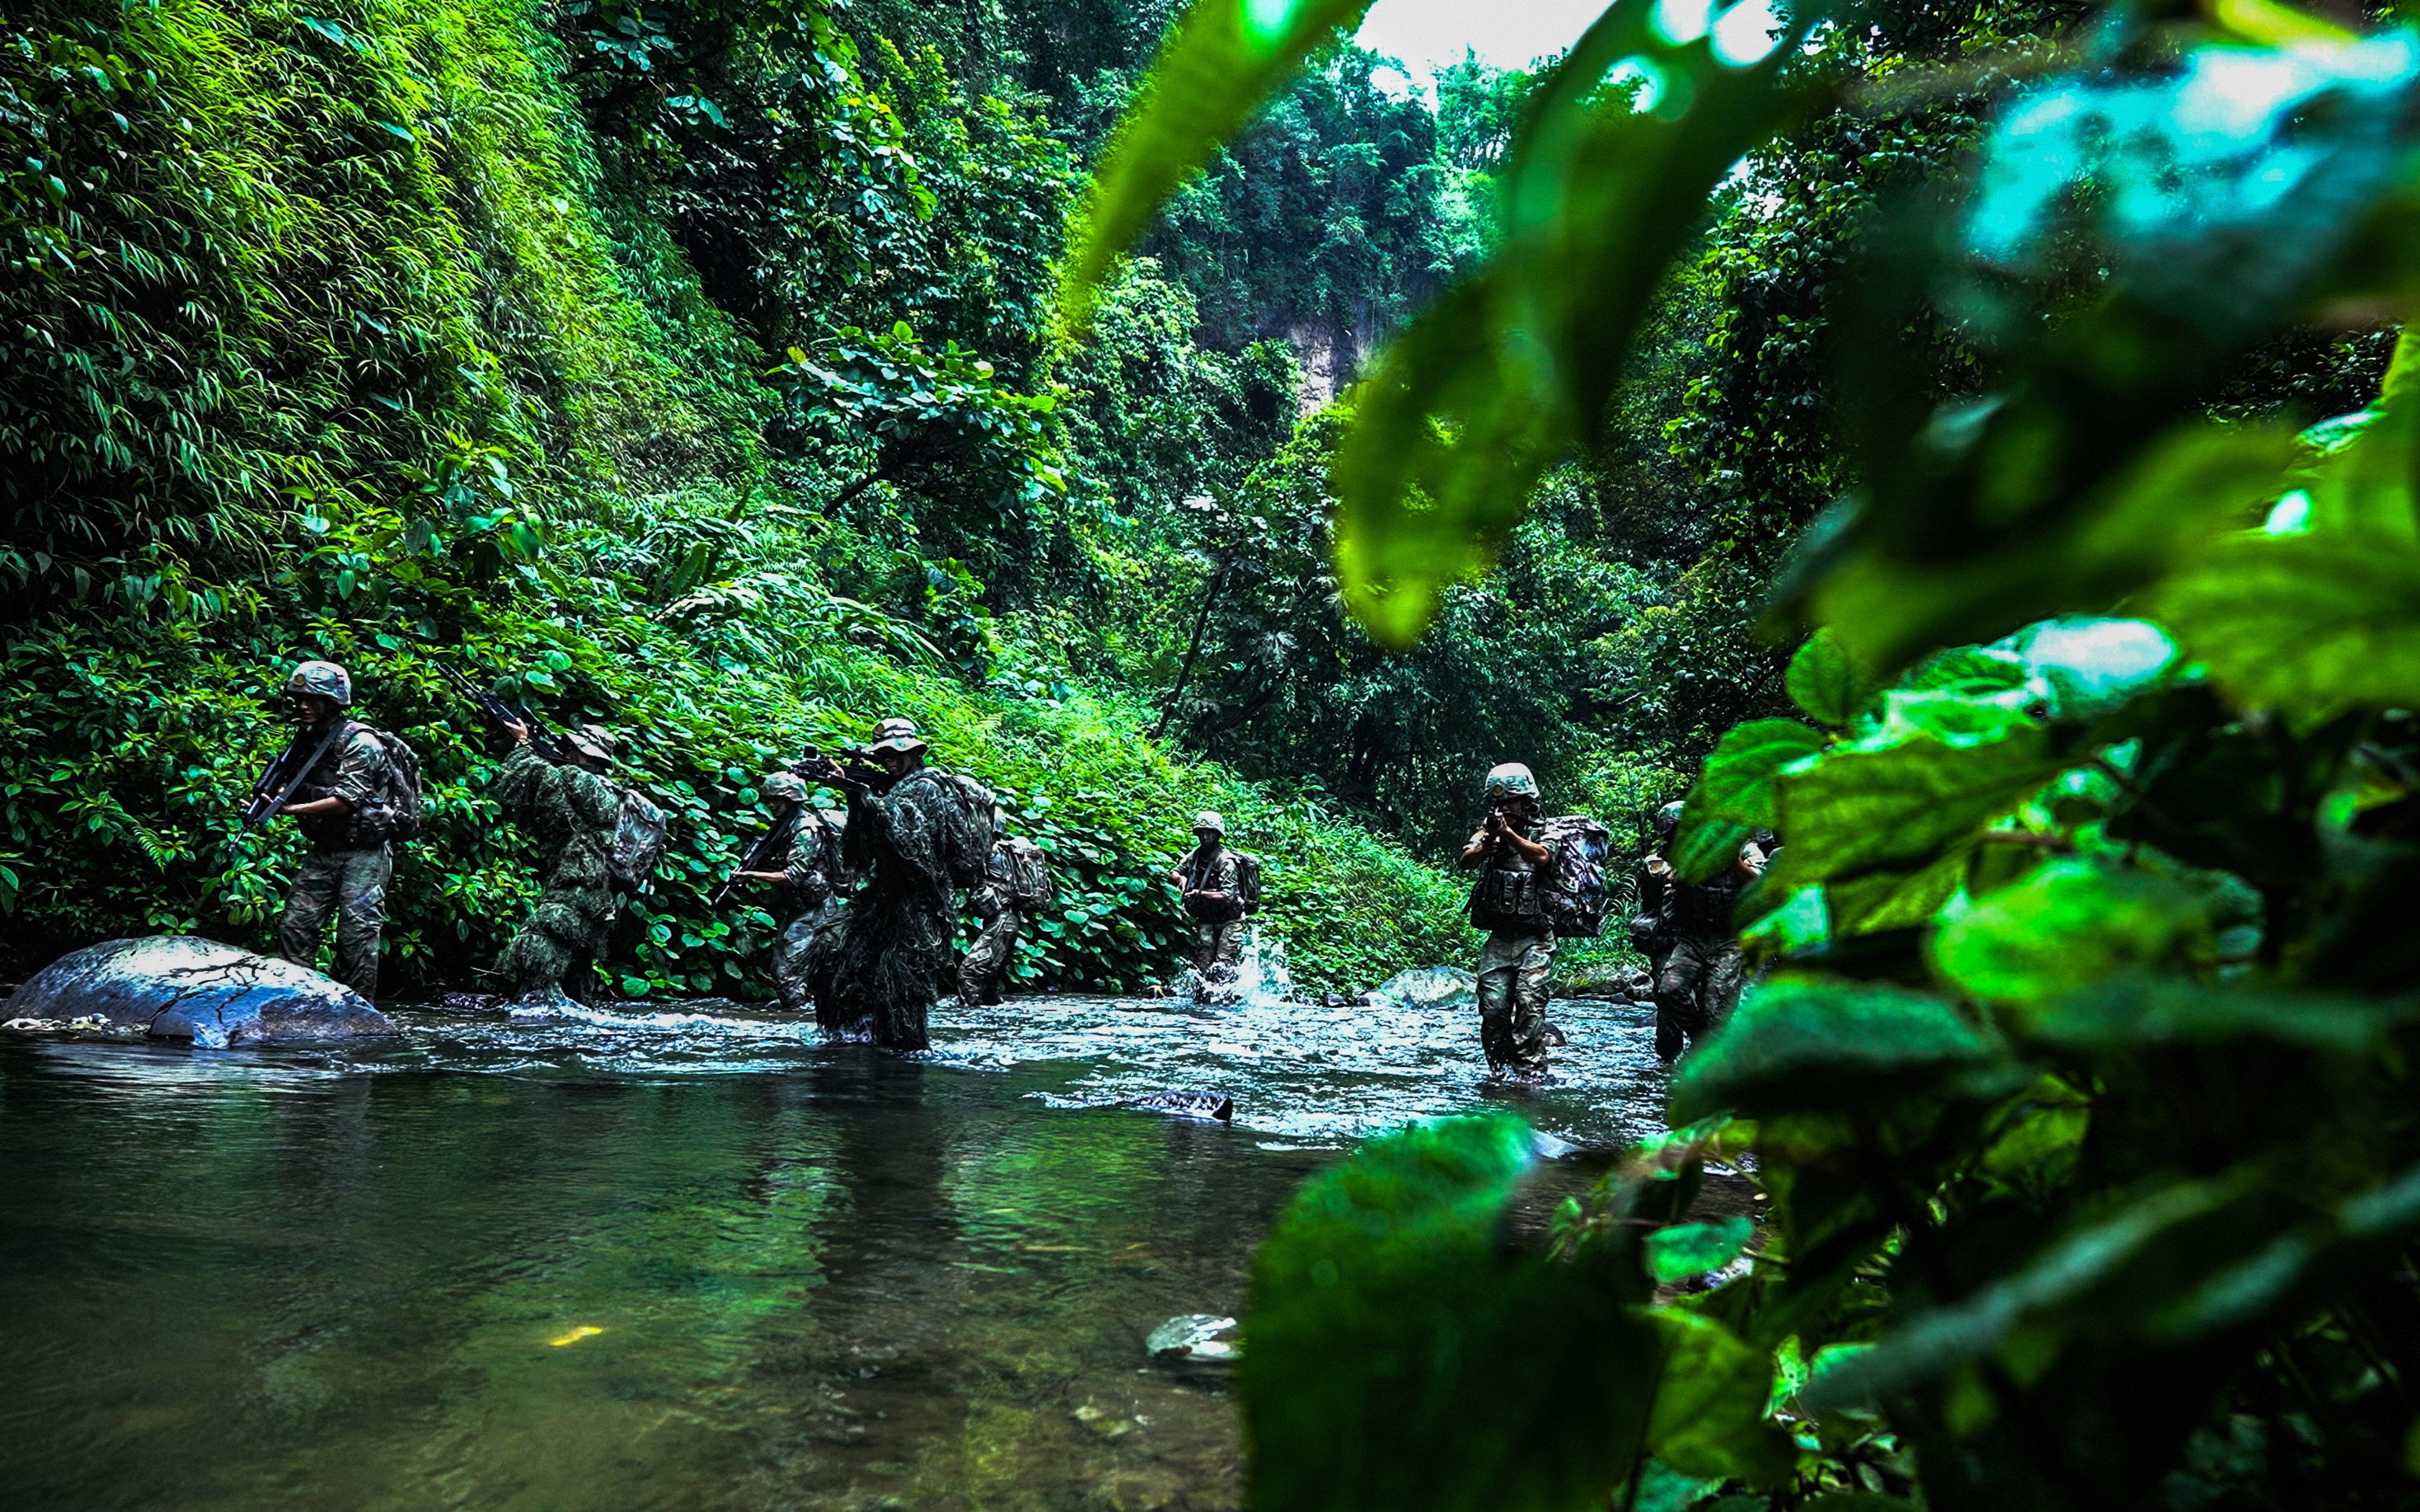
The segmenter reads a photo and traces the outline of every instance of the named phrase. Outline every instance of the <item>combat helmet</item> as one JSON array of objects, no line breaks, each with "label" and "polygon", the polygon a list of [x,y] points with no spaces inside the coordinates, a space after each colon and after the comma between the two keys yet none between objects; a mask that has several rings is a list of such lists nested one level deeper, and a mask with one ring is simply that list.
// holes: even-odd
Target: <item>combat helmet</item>
[{"label": "combat helmet", "polygon": [[1483,794],[1490,803],[1517,798],[1536,800],[1540,797],[1540,790],[1532,773],[1524,764],[1509,763],[1494,766],[1486,776]]},{"label": "combat helmet", "polygon": [[758,786],[762,797],[768,801],[785,800],[795,803],[803,803],[809,795],[806,784],[799,777],[790,771],[777,771],[762,779]]},{"label": "combat helmet", "polygon": [[1656,826],[1658,834],[1668,839],[1675,833],[1683,812],[1685,805],[1682,800],[1673,800],[1657,810]]},{"label": "combat helmet", "polygon": [[921,753],[928,748],[927,743],[921,738],[913,722],[904,718],[890,718],[880,721],[876,727],[872,739],[863,749],[868,752],[900,751]]},{"label": "combat helmet", "polygon": [[1224,837],[1226,830],[1225,821],[1218,812],[1204,810],[1197,814],[1192,826],[1197,833],[1205,831]]},{"label": "combat helmet", "polygon": [[352,695],[349,675],[343,667],[332,662],[315,659],[303,661],[295,667],[285,686],[285,692],[289,695],[307,694],[328,698],[340,707],[349,706]]},{"label": "combat helmet", "polygon": [[565,738],[571,747],[582,754],[600,762],[613,763],[619,741],[610,730],[600,724],[585,723],[566,733]]}]

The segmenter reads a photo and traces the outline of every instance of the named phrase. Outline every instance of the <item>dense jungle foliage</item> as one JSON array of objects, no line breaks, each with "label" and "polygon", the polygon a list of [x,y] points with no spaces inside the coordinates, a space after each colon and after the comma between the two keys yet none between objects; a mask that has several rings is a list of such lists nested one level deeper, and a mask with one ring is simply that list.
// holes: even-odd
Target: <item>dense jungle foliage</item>
[{"label": "dense jungle foliage", "polygon": [[[2420,338],[2399,332],[2420,242],[2420,31],[2270,5],[2006,8],[1617,0],[1532,95],[1498,173],[1504,215],[1486,256],[1389,344],[1331,445],[1341,593],[1382,641],[1454,637],[1461,581],[1572,528],[1556,480],[1624,450],[1675,384],[1692,398],[1665,423],[1702,468],[1705,592],[1727,567],[1761,605],[1761,643],[1703,612],[1697,630],[1767,660],[1693,782],[1672,857],[1684,877],[1713,878],[1766,829],[1779,846],[1734,920],[1763,968],[1730,1024],[1675,1071],[1672,1126],[1528,1244],[1515,1214],[1534,1140],[1513,1118],[1451,1119],[1377,1140],[1302,1192],[1256,1261],[1242,1386],[1260,1508],[2356,1508],[2420,1506],[2420,1128],[2411,1078],[2420,897]],[[1101,173],[1073,273],[1084,279],[1240,106],[1144,93]],[[1211,2],[1189,10],[1156,76],[1264,90],[1362,8],[1342,0],[1266,17]],[[1702,360],[1668,342],[1717,289]]]},{"label": "dense jungle foliage", "polygon": [[[1335,382],[1448,265],[1448,179],[1428,108],[1374,88],[1375,61],[1349,50],[1304,85],[1104,298],[1091,347],[1055,353],[1047,340],[1054,265],[1083,163],[1156,41],[1164,15],[778,3],[338,5],[38,0],[1,23],[0,511],[8,711],[0,729],[0,976],[68,942],[166,928],[262,941],[295,837],[281,824],[229,847],[237,797],[282,738],[262,702],[293,657],[327,655],[353,668],[365,715],[416,743],[437,798],[429,836],[405,849],[387,942],[394,985],[473,984],[531,896],[530,856],[484,797],[495,752],[431,661],[475,667],[555,720],[603,717],[631,736],[633,774],[675,817],[674,857],[631,912],[606,986],[625,992],[763,992],[764,916],[716,917],[704,902],[761,818],[752,779],[772,763],[903,710],[930,725],[941,758],[999,785],[1062,863],[1064,906],[1019,967],[1026,981],[1140,986],[1172,971],[1179,918],[1162,876],[1197,806],[1220,805],[1270,862],[1271,918],[1307,984],[1352,987],[1466,949],[1454,884],[1413,856],[1364,777],[1335,782],[1290,739],[1242,745],[1228,727],[1265,671],[1299,707],[1340,696],[1279,648],[1300,621],[1329,648],[1351,645],[1314,567],[1287,623],[1241,649],[1272,608],[1250,562],[1304,547],[1271,512],[1300,491],[1306,355]],[[1463,821],[1496,737],[1468,720],[1438,830]],[[1341,747],[1351,720],[1326,715],[1311,738]]]}]

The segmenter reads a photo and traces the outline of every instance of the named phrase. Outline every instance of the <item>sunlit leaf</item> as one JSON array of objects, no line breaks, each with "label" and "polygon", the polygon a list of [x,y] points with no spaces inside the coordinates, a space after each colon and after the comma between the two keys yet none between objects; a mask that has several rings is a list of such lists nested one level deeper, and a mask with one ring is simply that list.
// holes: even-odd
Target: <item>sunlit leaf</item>
[{"label": "sunlit leaf", "polygon": [[2078,859],[2055,862],[1995,892],[1943,929],[1931,946],[1934,962],[1946,980],[1972,996],[2003,1003],[2040,1003],[2104,978],[2170,964],[2179,952],[2208,951],[2210,933],[2195,892],[2177,882],[2144,871]]},{"label": "sunlit leaf", "polygon": [[1819,977],[1780,975],[1755,985],[1745,994],[1730,1020],[1710,1041],[1682,1062],[1673,1079],[1671,1117],[1683,1122],[1727,1110],[1746,1118],[1862,1105],[1897,1091],[1947,1085],[1965,1073],[2000,1065],[2003,1054],[1995,1041],[1946,1001],[1902,989]]},{"label": "sunlit leaf", "polygon": [[1884,747],[1836,748],[1804,769],[1790,770],[1778,781],[1785,844],[1776,862],[1780,884],[1793,886],[1870,871],[1931,863],[1943,850],[2009,811],[2059,768],[2039,731],[2020,729],[2002,739],[1962,746],[1933,735],[1918,734]]},{"label": "sunlit leaf", "polygon": [[1167,198],[1261,107],[1314,50],[1357,27],[1371,0],[1194,0],[1172,28],[1095,173],[1090,198],[1071,242],[1062,286],[1063,316],[1074,328],[1083,324],[1094,293],[1114,261],[1142,232]]},{"label": "sunlit leaf", "polygon": [[1643,1253],[1650,1272],[1660,1283],[1675,1283],[1719,1269],[1733,1260],[1745,1248],[1753,1232],[1753,1223],[1743,1215],[1733,1215],[1709,1222],[1676,1226],[1652,1232],[1643,1242]]},{"label": "sunlit leaf", "polygon": [[[1822,5],[1793,7],[1754,64],[1726,63],[1704,34],[1675,41],[1651,25],[1656,0],[1618,0],[1590,29],[1536,97],[1501,175],[1504,234],[1496,255],[1479,274],[1439,301],[1389,346],[1354,398],[1354,424],[1334,460],[1339,580],[1347,605],[1379,642],[1398,650],[1414,642],[1434,617],[1444,585],[1489,566],[1544,471],[1600,424],[1637,326],[1670,264],[1703,220],[1708,196],[1733,164],[1807,101],[1805,92],[1780,83],[1780,64],[1825,12]],[[1652,100],[1606,86],[1608,77],[1652,80]]]}]

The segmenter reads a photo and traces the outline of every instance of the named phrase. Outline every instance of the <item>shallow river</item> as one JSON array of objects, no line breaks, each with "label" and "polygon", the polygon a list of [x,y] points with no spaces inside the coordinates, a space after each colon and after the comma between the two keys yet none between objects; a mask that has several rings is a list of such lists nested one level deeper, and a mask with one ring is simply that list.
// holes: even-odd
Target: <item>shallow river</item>
[{"label": "shallow river", "polygon": [[[1560,1086],[1512,1094],[1482,1083],[1473,1011],[1283,1006],[1206,1011],[1169,1004],[1054,997],[968,1014],[943,1003],[930,1057],[902,1059],[745,1015],[611,1013],[542,1026],[405,1011],[403,1044],[340,1055],[247,1054],[0,1036],[0,1498],[8,1508],[463,1508],[597,1512],[628,1508],[1222,1508],[1238,1503],[1239,1447],[1226,1383],[1150,1365],[1143,1335],[1172,1314],[1238,1310],[1249,1252],[1295,1185],[1350,1140],[1410,1119],[1490,1105],[1516,1109],[1560,1142],[1602,1149],[1661,1126],[1647,1009],[1559,1002]],[[1234,1126],[1173,1119],[1115,1104],[1178,1087],[1233,1094]],[[1585,1153],[1548,1166],[1547,1193],[1593,1174]]]}]

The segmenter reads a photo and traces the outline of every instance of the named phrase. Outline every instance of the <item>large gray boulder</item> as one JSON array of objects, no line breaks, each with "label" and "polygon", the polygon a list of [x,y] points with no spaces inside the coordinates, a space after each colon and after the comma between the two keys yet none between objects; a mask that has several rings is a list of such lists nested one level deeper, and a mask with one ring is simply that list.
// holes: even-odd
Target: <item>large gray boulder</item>
[{"label": "large gray boulder", "polygon": [[395,1035],[394,1025],[355,991],[316,971],[212,941],[188,936],[156,936],[102,942],[62,957],[35,975],[0,1005],[0,1023],[33,1021],[43,1026],[95,1022],[154,1038],[188,1040],[202,1047],[317,1044]]},{"label": "large gray boulder", "polygon": [[1476,1000],[1476,978],[1472,972],[1456,966],[1438,965],[1404,969],[1366,995],[1374,1004],[1426,1010],[1456,1009],[1472,1006]]}]

